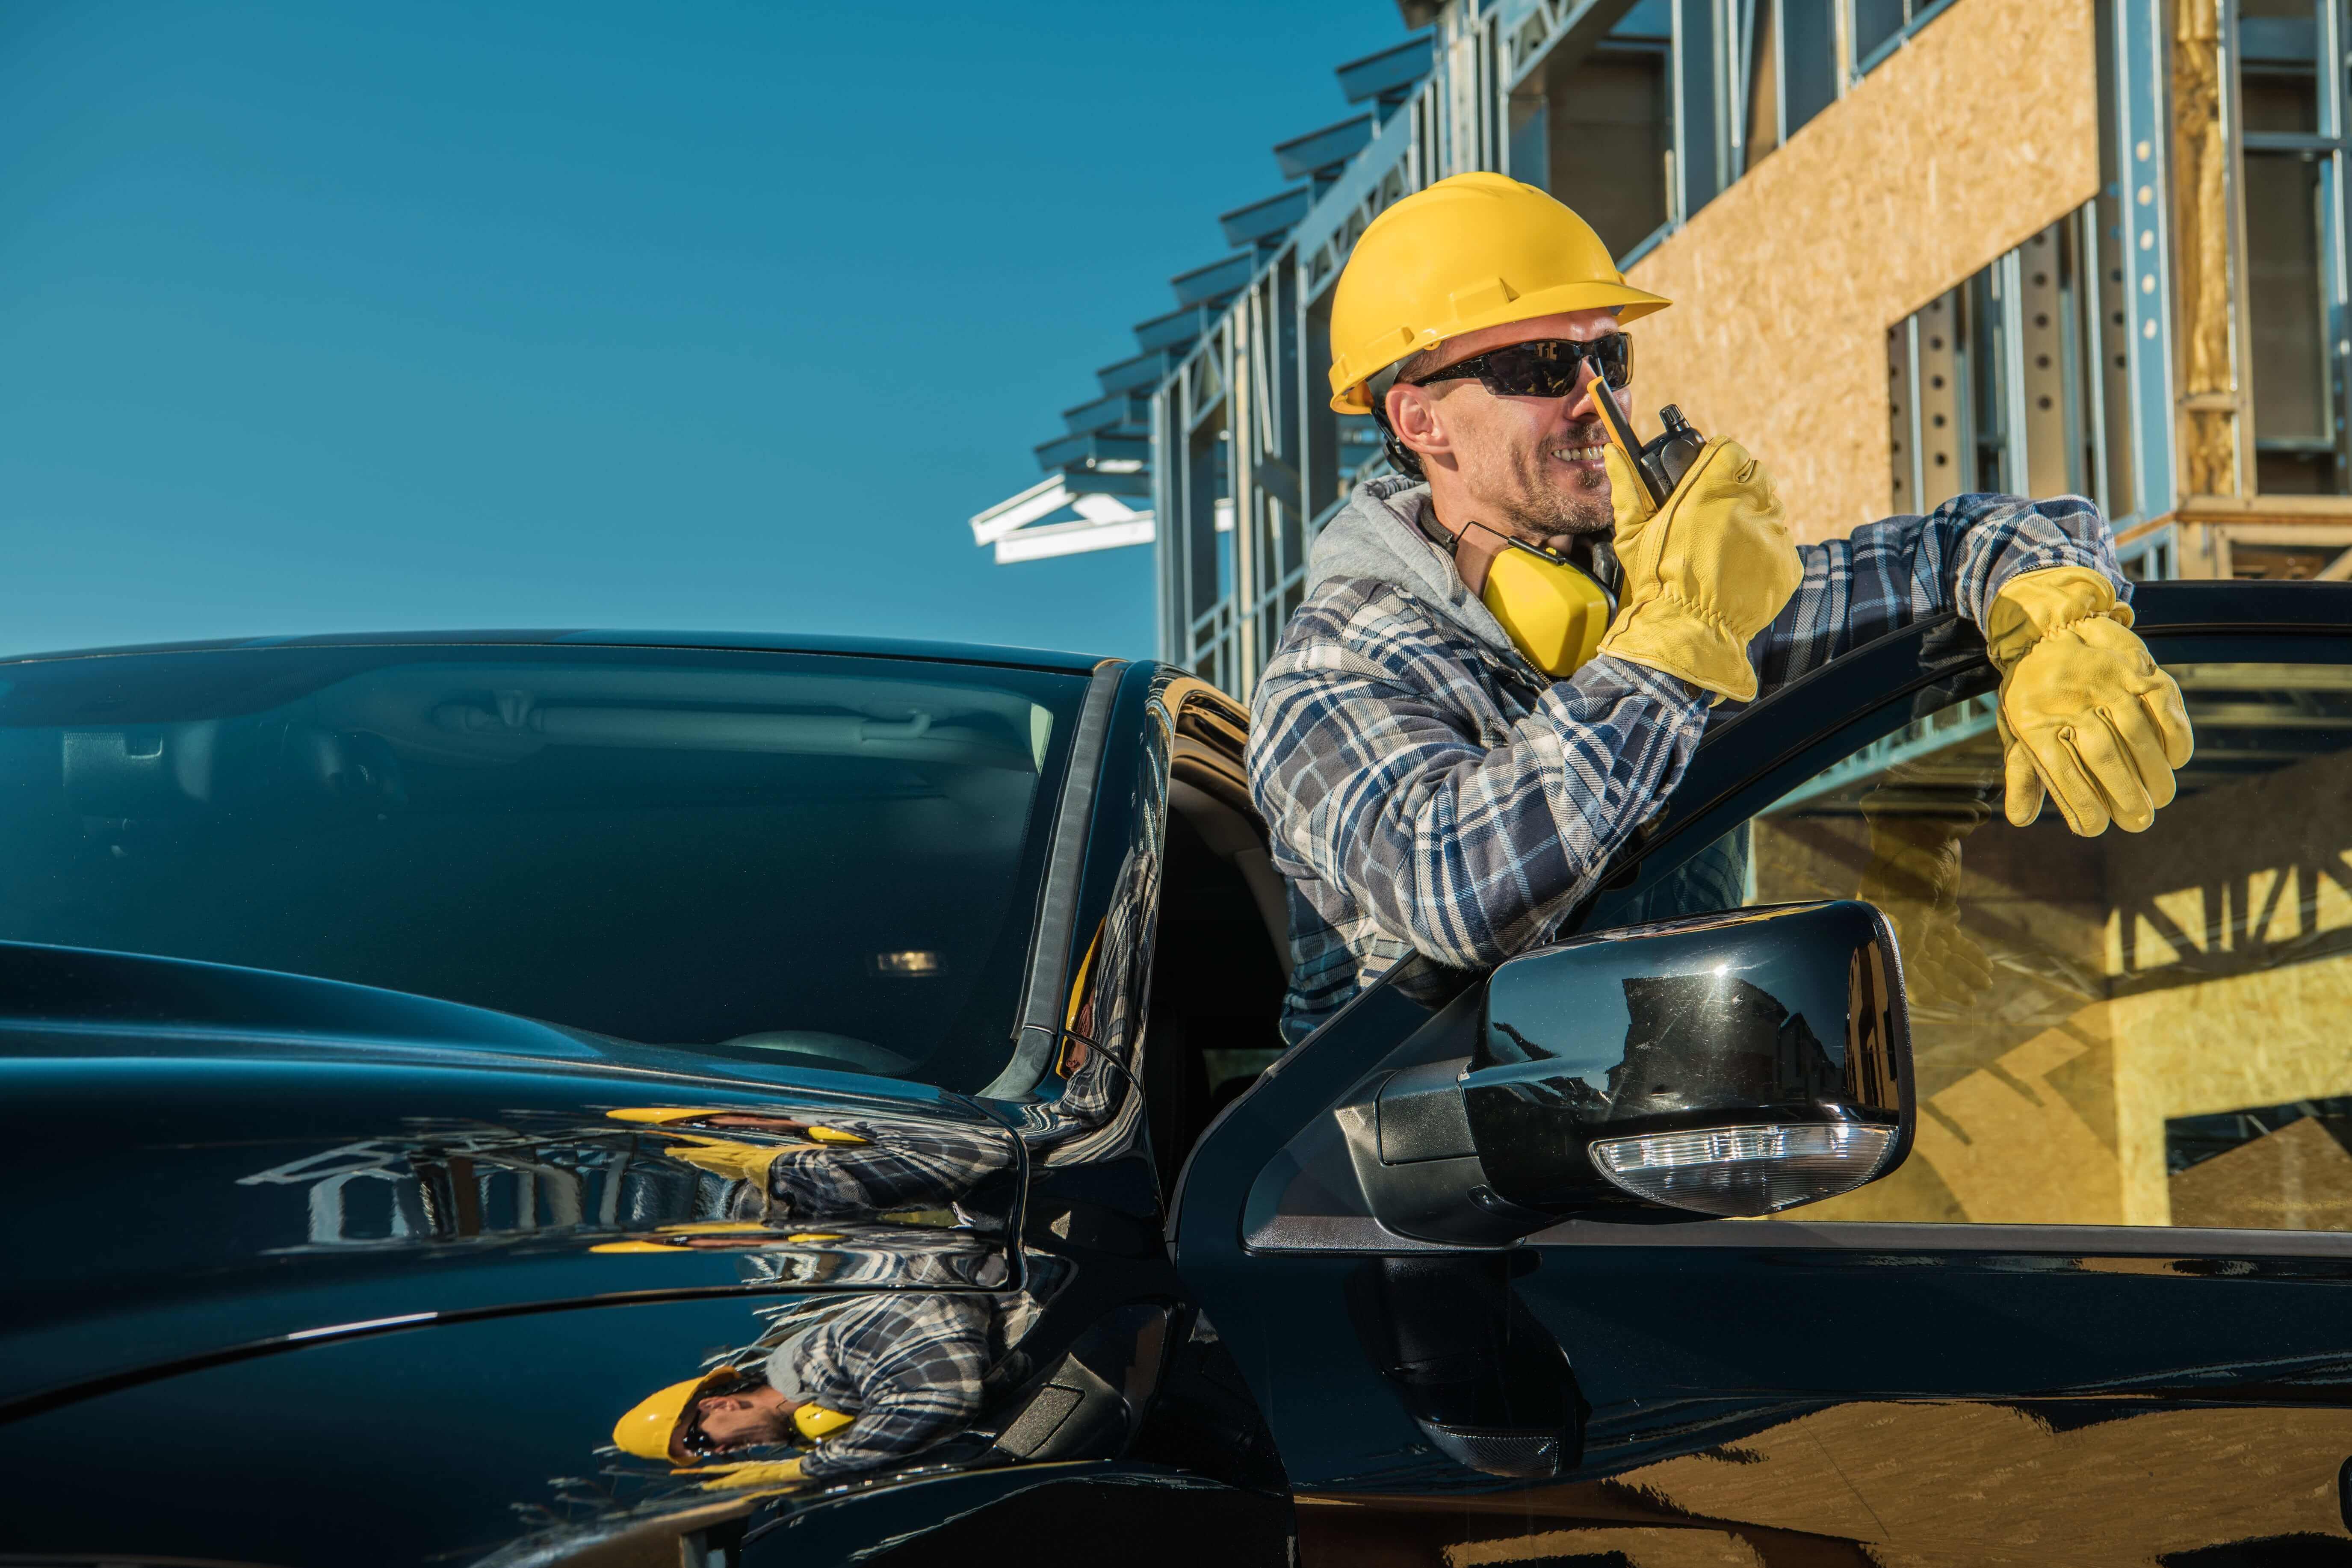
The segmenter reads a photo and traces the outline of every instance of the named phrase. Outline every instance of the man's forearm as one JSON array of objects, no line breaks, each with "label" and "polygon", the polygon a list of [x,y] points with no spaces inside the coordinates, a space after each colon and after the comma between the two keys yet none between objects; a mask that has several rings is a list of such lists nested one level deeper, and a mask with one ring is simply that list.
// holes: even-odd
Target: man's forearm
[{"label": "man's forearm", "polygon": [[1805,574],[1795,596],[1751,650],[1766,692],[1801,676],[1861,643],[1913,621],[1952,609],[1975,622],[2000,586],[2022,573],[2068,565],[2086,566],[2105,574],[2127,598],[2128,588],[2115,563],[2111,530],[2095,505],[2080,497],[2065,496],[2037,501],[2007,495],[1970,494],[1954,498],[1926,516],[1895,517],[1859,528],[1843,539],[1800,548]]}]

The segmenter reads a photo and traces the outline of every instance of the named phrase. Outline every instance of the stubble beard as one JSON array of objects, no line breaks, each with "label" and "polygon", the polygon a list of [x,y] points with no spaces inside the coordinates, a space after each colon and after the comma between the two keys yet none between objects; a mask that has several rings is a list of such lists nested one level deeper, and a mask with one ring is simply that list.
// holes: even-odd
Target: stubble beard
[{"label": "stubble beard", "polygon": [[[1557,551],[1574,538],[1608,534],[1613,531],[1615,520],[1607,475],[1577,472],[1562,477],[1550,468],[1547,452],[1555,442],[1514,454],[1506,494],[1497,497],[1497,516],[1519,539]],[[1595,445],[1604,438],[1597,421],[1588,428],[1579,427],[1566,445]]]}]

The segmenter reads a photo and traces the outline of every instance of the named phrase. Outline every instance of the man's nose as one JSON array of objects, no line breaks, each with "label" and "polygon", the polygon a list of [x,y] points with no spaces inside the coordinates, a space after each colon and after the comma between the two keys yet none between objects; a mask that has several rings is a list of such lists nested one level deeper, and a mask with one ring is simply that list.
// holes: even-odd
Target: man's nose
[{"label": "man's nose", "polygon": [[1579,380],[1563,412],[1570,421],[1587,421],[1600,418],[1599,411],[1594,401],[1596,395],[1594,388],[1599,377],[1591,362],[1588,361],[1579,365]]}]

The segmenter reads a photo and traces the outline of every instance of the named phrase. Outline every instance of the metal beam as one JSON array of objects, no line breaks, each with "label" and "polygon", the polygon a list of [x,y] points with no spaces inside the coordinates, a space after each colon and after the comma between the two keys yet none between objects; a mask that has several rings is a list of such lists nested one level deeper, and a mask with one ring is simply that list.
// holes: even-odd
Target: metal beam
[{"label": "metal beam", "polygon": [[1155,532],[1152,513],[1141,511],[1121,521],[1099,522],[1086,519],[1025,530],[995,541],[994,563],[1004,564],[1154,542]]}]

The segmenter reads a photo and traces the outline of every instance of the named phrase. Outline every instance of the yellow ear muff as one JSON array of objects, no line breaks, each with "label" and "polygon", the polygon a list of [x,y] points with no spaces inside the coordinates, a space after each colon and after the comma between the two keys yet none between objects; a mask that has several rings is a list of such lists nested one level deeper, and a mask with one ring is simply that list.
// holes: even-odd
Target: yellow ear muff
[{"label": "yellow ear muff", "polygon": [[1531,664],[1555,678],[1569,676],[1594,655],[1614,609],[1607,592],[1590,575],[1571,563],[1515,542],[1496,553],[1488,568],[1481,599]]},{"label": "yellow ear muff", "polygon": [[856,1417],[813,1404],[803,1404],[795,1410],[793,1416],[795,1427],[803,1438],[814,1443],[850,1424]]}]

